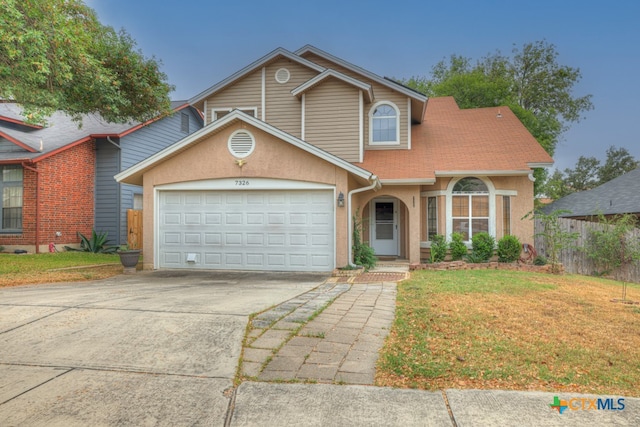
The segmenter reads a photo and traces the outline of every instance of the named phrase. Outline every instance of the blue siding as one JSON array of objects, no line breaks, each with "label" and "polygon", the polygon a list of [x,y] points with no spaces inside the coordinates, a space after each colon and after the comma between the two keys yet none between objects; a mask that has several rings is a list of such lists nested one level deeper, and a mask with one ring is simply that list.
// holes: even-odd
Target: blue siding
[{"label": "blue siding", "polygon": [[189,135],[182,131],[182,113],[189,114],[189,134],[201,129],[203,125],[200,115],[192,108],[188,107],[169,116],[141,128],[125,136],[120,139],[120,150],[105,141],[100,147],[108,145],[120,153],[119,164],[105,154],[107,150],[102,153],[98,149],[98,169],[96,187],[96,230],[99,230],[98,225],[104,230],[109,232],[110,239],[120,244],[126,243],[128,234],[127,225],[127,210],[133,208],[133,202],[134,194],[142,194],[142,187],[127,185],[118,185],[113,178],[115,174],[126,169]]},{"label": "blue siding", "polygon": [[119,185],[113,177],[119,170],[119,162],[120,150],[105,139],[98,139],[96,142],[96,179],[94,195],[95,199],[95,222],[94,227],[97,232],[108,232],[108,237],[112,244],[116,244],[120,243],[118,214],[119,210]]},{"label": "blue siding", "polygon": [[0,152],[12,152],[10,153],[17,152],[27,152],[27,150],[4,138],[0,137]]}]

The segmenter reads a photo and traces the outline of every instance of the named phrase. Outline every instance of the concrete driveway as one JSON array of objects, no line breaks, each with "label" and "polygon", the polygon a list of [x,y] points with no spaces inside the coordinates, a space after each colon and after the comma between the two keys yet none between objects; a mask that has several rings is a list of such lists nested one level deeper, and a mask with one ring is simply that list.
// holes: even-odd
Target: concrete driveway
[{"label": "concrete driveway", "polygon": [[290,273],[247,273],[159,271],[142,273],[86,283],[39,285],[0,289],[0,418],[2,425],[221,425],[229,405],[229,395],[240,355],[242,342],[249,315],[285,301],[316,287],[326,279],[326,275]]}]

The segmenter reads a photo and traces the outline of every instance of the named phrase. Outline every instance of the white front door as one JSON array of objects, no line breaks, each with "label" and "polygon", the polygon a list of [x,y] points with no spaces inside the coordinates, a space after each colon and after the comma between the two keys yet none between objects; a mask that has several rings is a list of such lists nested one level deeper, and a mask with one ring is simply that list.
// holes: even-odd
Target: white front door
[{"label": "white front door", "polygon": [[398,255],[397,204],[395,200],[391,199],[380,199],[372,201],[371,218],[370,222],[371,226],[371,246],[374,250],[376,255]]}]

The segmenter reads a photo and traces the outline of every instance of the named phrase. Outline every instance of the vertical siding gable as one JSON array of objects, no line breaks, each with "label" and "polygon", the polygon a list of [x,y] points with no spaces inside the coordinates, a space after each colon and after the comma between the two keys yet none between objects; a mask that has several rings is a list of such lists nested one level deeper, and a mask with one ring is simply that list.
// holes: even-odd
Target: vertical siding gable
[{"label": "vertical siding gable", "polygon": [[[297,137],[301,137],[302,108],[300,99],[291,94],[292,90],[314,77],[319,73],[287,59],[282,59],[269,64],[266,68],[265,78],[266,100],[266,122]],[[284,83],[277,82],[275,78],[276,71],[282,68],[286,68],[290,73],[290,78],[288,82]]]},{"label": "vertical siding gable", "polygon": [[330,79],[306,93],[305,129],[305,137],[308,142],[350,162],[359,162],[359,109],[360,91],[352,86],[335,79]]},{"label": "vertical siding gable", "polygon": [[236,108],[257,107],[258,111],[258,118],[262,117],[262,69],[257,69],[236,82],[232,85],[209,97],[206,101],[205,122],[210,124],[212,120],[211,112],[213,108]]},{"label": "vertical siding gable", "polygon": [[[409,136],[408,131],[410,118],[407,103],[407,96],[403,94],[371,80],[364,76],[317,55],[309,53],[304,58],[324,67],[333,69],[354,78],[372,85],[374,97],[371,104],[365,104],[364,109],[364,135],[365,149],[375,150],[396,149],[407,149]],[[385,146],[383,145],[372,146],[368,144],[369,140],[369,113],[372,106],[379,101],[392,101],[400,111],[400,145]]]}]

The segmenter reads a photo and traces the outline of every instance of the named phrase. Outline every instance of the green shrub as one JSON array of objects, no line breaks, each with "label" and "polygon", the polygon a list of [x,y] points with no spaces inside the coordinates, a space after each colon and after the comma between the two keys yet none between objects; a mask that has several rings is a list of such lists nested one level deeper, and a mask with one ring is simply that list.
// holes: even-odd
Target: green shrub
[{"label": "green shrub", "polygon": [[539,266],[543,266],[547,264],[547,260],[544,256],[540,255],[539,255],[535,257],[533,261],[533,264]]},{"label": "green shrub", "polygon": [[375,267],[377,260],[374,249],[362,240],[362,236],[364,225],[363,220],[358,218],[359,216],[359,209],[353,219],[353,224],[354,224],[352,236],[353,240],[352,248],[353,254],[353,261],[357,266],[362,266],[367,270]]},{"label": "green shrub", "polygon": [[64,246],[65,249],[69,251],[75,251],[97,253],[114,253],[118,250],[119,246],[109,246],[110,240],[107,239],[108,232],[98,233],[93,229],[91,239],[89,239],[80,233],[78,233],[81,239],[80,248],[73,248],[68,246]]},{"label": "green shrub", "polygon": [[519,240],[516,236],[506,235],[498,241],[497,249],[497,253],[499,262],[509,263],[517,261],[520,257],[520,255],[522,248],[521,244]]},{"label": "green shrub", "polygon": [[456,261],[461,260],[466,256],[468,251],[466,246],[464,242],[464,237],[461,233],[455,232],[451,234],[451,242],[449,243],[449,247],[452,260]]},{"label": "green shrub", "polygon": [[435,263],[444,261],[447,251],[447,245],[445,237],[441,235],[433,235],[431,242],[431,262]]},{"label": "green shrub", "polygon": [[493,255],[494,250],[495,246],[495,240],[492,236],[485,232],[481,232],[475,234],[472,238],[472,256],[475,261],[473,262],[488,262]]},{"label": "green shrub", "polygon": [[486,262],[485,258],[477,253],[471,252],[466,257],[466,262],[471,263],[482,263]]}]

